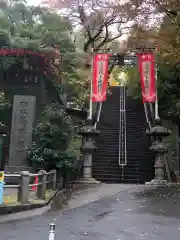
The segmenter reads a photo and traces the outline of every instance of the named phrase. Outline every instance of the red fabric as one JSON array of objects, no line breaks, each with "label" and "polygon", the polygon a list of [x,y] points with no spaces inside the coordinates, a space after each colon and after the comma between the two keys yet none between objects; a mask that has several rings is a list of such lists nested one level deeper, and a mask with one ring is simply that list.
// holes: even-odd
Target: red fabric
[{"label": "red fabric", "polygon": [[19,49],[13,48],[15,49],[9,49],[1,48],[0,51],[0,56],[24,56],[28,55],[33,56],[38,56],[44,58],[46,58],[46,55],[41,53],[36,52],[25,49]]},{"label": "red fabric", "polygon": [[[37,191],[37,186],[32,186],[31,190],[33,191]],[[36,175],[34,184],[38,184],[38,175],[37,177]]]},{"label": "red fabric", "polygon": [[92,102],[102,102],[106,100],[106,94],[108,78],[108,62],[109,54],[97,54],[94,56],[93,63],[93,72],[92,77],[93,75],[92,84]]},{"label": "red fabric", "polygon": [[149,53],[143,53],[137,54],[139,65],[140,78],[142,95],[142,99],[143,103],[148,102],[155,102],[156,98],[156,88],[155,69],[155,61],[154,54],[151,52],[147,52]]}]

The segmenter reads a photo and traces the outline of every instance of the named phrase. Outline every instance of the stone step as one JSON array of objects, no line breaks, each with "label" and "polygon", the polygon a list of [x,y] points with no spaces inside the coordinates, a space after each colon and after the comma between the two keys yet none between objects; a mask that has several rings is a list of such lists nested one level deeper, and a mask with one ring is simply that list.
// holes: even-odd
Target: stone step
[{"label": "stone step", "polygon": [[[96,144],[97,142],[96,146],[97,144],[97,149],[101,147],[102,146],[113,146],[115,144],[119,149],[119,137],[118,135],[114,136],[112,135],[108,135],[110,136],[104,136],[103,138],[97,139]],[[126,139],[126,147],[130,149],[134,149],[132,148],[139,149],[136,147],[140,145],[141,147],[145,144],[144,139],[139,137],[135,143],[132,138],[131,140]],[[149,143],[148,150],[151,146]],[[121,141],[124,140],[121,136]],[[131,147],[130,144],[133,143],[133,144]],[[104,142],[102,141],[105,140]]]},{"label": "stone step", "polygon": [[[146,177],[143,173],[141,174],[134,174],[133,172],[128,174],[124,172],[125,173],[114,173],[110,174],[106,173],[103,174],[93,173],[93,177],[99,180],[100,179],[123,179],[121,178],[126,179],[143,179],[145,183],[147,180],[148,182],[148,178],[147,174]],[[153,178],[153,177],[154,176],[150,177]]]},{"label": "stone step", "polygon": [[[116,127],[117,128],[108,127],[110,128],[96,128],[101,131],[100,132],[99,138],[102,138],[104,136],[114,135],[118,135],[118,137],[120,133],[122,133],[120,134],[125,133],[125,129],[120,128],[122,129],[120,129]],[[126,132],[126,136],[129,136],[127,135],[131,136],[133,135],[134,137],[138,137],[145,138],[149,139],[149,136],[148,138],[145,131],[144,131],[140,134],[141,133],[137,133],[137,129],[136,129],[132,131],[129,131],[127,128]]]},{"label": "stone step", "polygon": [[[100,153],[95,156],[96,155],[93,155],[94,161],[94,162],[97,161],[101,163],[110,161],[113,162],[119,162],[119,155],[118,151],[114,152],[113,151],[109,152],[105,151],[107,152],[100,154]],[[131,162],[135,164],[135,163],[139,163],[138,162],[142,164],[142,160],[149,162],[151,162],[153,158],[151,157],[153,156],[148,155],[142,156],[136,155],[132,157],[131,155],[127,154],[127,159],[128,163],[132,163]],[[146,160],[150,159],[149,160],[149,161]],[[144,162],[143,164],[145,164]]]},{"label": "stone step", "polygon": [[[101,152],[101,150],[106,151],[106,149],[108,150],[112,149],[110,150],[117,150],[122,146],[119,146],[119,138],[118,140],[118,144],[115,142],[112,143],[112,141],[111,143],[109,139],[109,141],[104,143],[104,145],[101,141],[100,144],[98,140],[97,144],[97,147],[96,152]],[[134,142],[128,142],[127,141],[126,146],[127,150],[131,150],[132,152],[130,154],[139,152],[139,155],[141,155],[141,150],[139,148],[139,143],[135,143],[137,144],[134,143],[134,145],[135,146],[127,146],[129,145]],[[145,146],[144,145],[143,143],[145,142],[141,142],[141,147]],[[149,150],[150,145],[147,149],[146,147],[147,150]],[[145,156],[143,155],[147,153],[145,153],[141,156]]]},{"label": "stone step", "polygon": [[101,176],[105,177],[107,175],[118,176],[122,174],[124,170],[124,176],[132,176],[130,175],[137,176],[144,176],[144,172],[148,170],[149,169],[142,169],[138,171],[134,171],[134,169],[127,169],[129,170],[123,169],[125,170],[119,169],[119,172],[118,169],[109,169],[108,171],[104,171],[100,169],[101,170],[94,170],[93,173],[94,174],[97,176]]},{"label": "stone step", "polygon": [[[115,161],[116,158],[118,162],[119,157],[119,153],[118,149],[115,151],[113,149],[107,148],[109,149],[105,148],[107,149],[104,152],[100,152],[96,154],[96,153],[92,156],[100,162],[102,161],[103,162],[106,160],[110,160]],[[148,158],[152,159],[152,156],[150,155],[147,154],[149,153],[142,155],[144,156],[139,155],[138,156],[136,151],[136,155],[131,153],[127,153],[127,160],[128,158],[130,162],[134,162],[134,161],[138,162],[138,159],[140,163],[142,159],[146,159]],[[113,150],[114,151],[111,151],[109,150]]]},{"label": "stone step", "polygon": [[125,175],[123,180],[119,177],[121,170],[119,166],[119,128],[120,116],[119,112],[120,106],[120,88],[112,88],[113,96],[107,96],[107,101],[103,103],[102,113],[101,114],[100,123],[98,123],[98,129],[100,129],[101,133],[96,140],[97,145],[97,149],[93,157],[93,172],[98,179],[98,180],[102,180],[105,182],[142,183],[151,179],[152,175],[152,153],[148,150],[151,145],[149,139],[146,135],[146,131],[147,125],[145,117],[144,110],[142,103],[128,97],[126,100],[126,123],[127,157],[128,165],[125,167],[124,172]]},{"label": "stone step", "polygon": [[[103,163],[100,164],[98,161],[98,163],[94,162],[93,161],[94,167],[93,165],[94,170],[96,167],[99,171],[99,169],[114,168],[118,168],[118,169],[120,168],[119,163],[118,161],[118,163],[114,163],[105,161],[103,166]],[[139,169],[148,169],[150,166],[152,169],[153,164],[149,164],[141,166],[139,162],[139,164],[135,164],[132,162],[128,163],[127,166],[128,168]],[[106,166],[108,167],[105,167]]]},{"label": "stone step", "polygon": [[97,180],[104,183],[115,183],[130,184],[143,184],[148,181],[148,180],[141,177],[139,180],[139,178],[137,179],[131,178],[133,177],[129,178],[119,178],[121,177],[117,178],[113,177],[109,178],[105,178],[97,177],[96,180]]},{"label": "stone step", "polygon": [[[124,133],[125,131],[125,129],[119,129],[119,125],[118,128],[116,125],[116,128],[112,126],[110,127],[98,128],[96,129],[100,130],[100,134],[98,138],[102,138],[102,136],[114,135],[118,135],[119,136],[121,130],[121,133]],[[149,137],[147,137],[145,130],[141,131],[141,133],[138,133],[137,130],[139,131],[139,129],[135,129],[131,131],[127,128],[126,131],[126,136],[130,136],[129,137],[133,135],[134,137],[138,137],[145,138],[149,139]]]},{"label": "stone step", "polygon": [[[93,168],[96,172],[96,170],[99,171],[99,169],[104,170],[106,171],[107,169],[110,170],[117,169],[118,172],[122,167],[118,164],[120,163],[114,163],[114,164],[111,162],[106,162],[101,164],[94,162],[93,163]],[[125,170],[129,171],[129,169],[132,169],[134,171],[148,170],[148,169],[153,167],[153,163],[152,165],[150,164],[145,166],[145,165],[141,166],[139,162],[139,164],[128,163],[127,166],[124,167]]]},{"label": "stone step", "polygon": [[[105,160],[103,165],[103,162],[100,163],[99,161],[97,162],[93,161],[95,162],[93,162],[94,168],[100,169],[113,168],[120,168],[119,163],[119,162],[112,163],[114,162],[110,161]],[[127,167],[125,168],[142,169],[146,169],[153,166],[153,164],[142,165],[140,161],[139,163],[128,162]]]}]

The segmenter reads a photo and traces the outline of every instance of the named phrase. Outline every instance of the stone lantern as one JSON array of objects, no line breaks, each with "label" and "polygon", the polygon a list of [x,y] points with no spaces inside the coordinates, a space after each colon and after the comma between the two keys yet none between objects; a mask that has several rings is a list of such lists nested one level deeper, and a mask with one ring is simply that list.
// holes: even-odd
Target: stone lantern
[{"label": "stone lantern", "polygon": [[168,136],[172,133],[169,130],[161,125],[161,121],[160,119],[156,119],[155,121],[155,125],[151,129],[146,132],[149,137],[150,135],[153,139],[153,142],[151,148],[150,146],[150,150],[154,152],[155,156],[155,162],[154,166],[155,170],[155,174],[154,179],[147,183],[149,185],[163,185],[167,183],[167,180],[165,180],[165,167],[166,153],[168,152],[167,148],[164,144],[163,142],[163,138]]},{"label": "stone lantern", "polygon": [[95,180],[92,176],[92,155],[96,148],[95,142],[95,138],[99,135],[100,131],[98,131],[92,127],[92,122],[91,120],[87,120],[87,122],[86,127],[79,132],[83,139],[82,147],[81,149],[83,153],[83,175],[81,179],[78,181],[81,183],[99,183],[99,181]]}]

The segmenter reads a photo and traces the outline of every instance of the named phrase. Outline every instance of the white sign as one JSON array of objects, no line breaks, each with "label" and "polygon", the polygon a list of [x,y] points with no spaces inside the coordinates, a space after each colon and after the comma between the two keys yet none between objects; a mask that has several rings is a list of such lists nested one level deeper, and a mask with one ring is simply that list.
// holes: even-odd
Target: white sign
[{"label": "white sign", "polygon": [[148,61],[144,61],[142,64],[143,73],[144,77],[144,81],[145,91],[147,94],[149,90],[150,80],[150,62]]}]

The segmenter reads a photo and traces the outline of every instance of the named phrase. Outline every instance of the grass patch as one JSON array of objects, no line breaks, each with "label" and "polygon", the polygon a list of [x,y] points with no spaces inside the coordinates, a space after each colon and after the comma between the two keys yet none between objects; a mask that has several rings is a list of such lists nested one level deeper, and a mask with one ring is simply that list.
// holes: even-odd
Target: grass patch
[{"label": "grass patch", "polygon": [[[54,190],[47,190],[45,194],[45,200],[38,199],[35,197],[29,198],[29,203],[32,204],[45,203],[43,202],[47,201],[54,195],[56,191]],[[16,206],[21,204],[21,203],[17,201],[17,197],[16,195],[8,196],[4,195],[6,196],[3,196],[3,205],[1,206],[14,206],[12,205]]]},{"label": "grass patch", "polygon": [[17,198],[17,196],[16,195],[12,195],[10,196],[3,196],[3,201],[4,205],[11,203],[11,204],[16,203],[18,203]]}]

